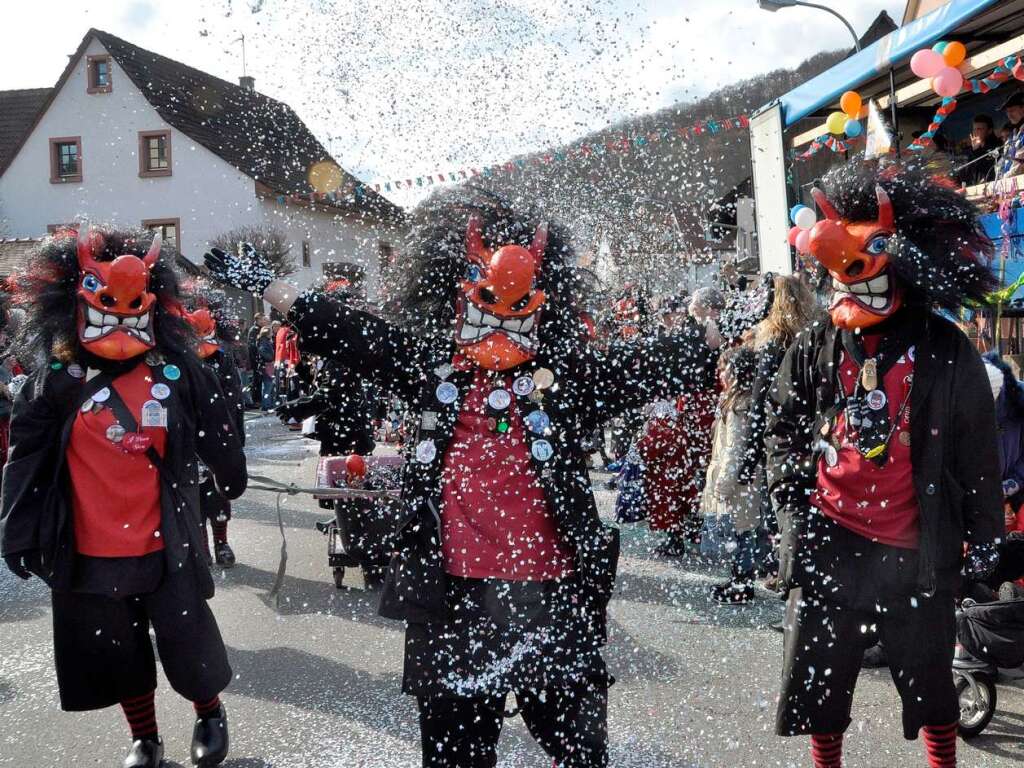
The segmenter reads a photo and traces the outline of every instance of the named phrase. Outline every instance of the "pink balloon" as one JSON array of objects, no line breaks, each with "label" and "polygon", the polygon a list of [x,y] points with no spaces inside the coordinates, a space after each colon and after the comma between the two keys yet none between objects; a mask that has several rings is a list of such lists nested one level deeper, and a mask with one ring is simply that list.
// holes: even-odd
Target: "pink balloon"
[{"label": "pink balloon", "polygon": [[809,248],[810,244],[810,231],[806,230],[801,230],[795,239],[795,246],[798,252],[802,254],[806,254],[810,252]]},{"label": "pink balloon", "polygon": [[953,67],[946,66],[932,79],[931,85],[936,94],[943,97],[953,97],[957,95],[963,87],[964,79],[960,71]]},{"label": "pink balloon", "polygon": [[793,226],[790,230],[788,234],[788,241],[791,246],[796,246],[796,241],[801,231],[801,228],[797,226]]},{"label": "pink balloon", "polygon": [[936,75],[947,66],[942,55],[931,49],[923,49],[918,51],[912,56],[910,64],[911,69],[914,74],[921,78],[928,78]]}]

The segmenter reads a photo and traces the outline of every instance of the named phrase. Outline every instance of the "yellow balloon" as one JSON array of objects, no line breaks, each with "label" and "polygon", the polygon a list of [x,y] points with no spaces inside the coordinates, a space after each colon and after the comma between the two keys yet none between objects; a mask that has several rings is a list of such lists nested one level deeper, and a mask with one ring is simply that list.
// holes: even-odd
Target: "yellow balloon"
[{"label": "yellow balloon", "polygon": [[830,114],[826,121],[826,128],[828,132],[835,135],[844,134],[846,121],[849,119],[845,113],[837,111]]}]

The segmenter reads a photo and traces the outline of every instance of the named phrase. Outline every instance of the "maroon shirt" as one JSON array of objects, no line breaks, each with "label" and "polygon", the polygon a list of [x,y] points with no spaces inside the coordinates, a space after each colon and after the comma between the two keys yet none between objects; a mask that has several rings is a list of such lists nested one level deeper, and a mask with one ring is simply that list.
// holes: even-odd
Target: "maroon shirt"
[{"label": "maroon shirt", "polygon": [[[830,467],[824,456],[819,460],[816,492],[812,495],[812,504],[836,522],[861,536],[890,546],[912,549],[918,548],[920,533],[919,509],[913,479],[909,440],[910,428],[910,409],[908,401],[889,442],[886,463],[880,467],[861,454],[849,432],[845,412],[838,416],[831,432],[839,444],[837,465]],[[914,367],[912,346],[889,370],[882,379],[891,426],[909,393]],[[859,368],[844,350],[840,359],[840,378],[845,396],[853,393]],[[877,348],[879,337],[866,335],[864,341],[869,355]]]},{"label": "maroon shirt", "polygon": [[496,578],[515,581],[554,579],[571,574],[573,559],[570,549],[560,540],[555,523],[529,454],[529,445],[514,397],[509,409],[510,429],[505,435],[492,431],[488,423],[486,396],[500,382],[511,393],[511,377],[499,376],[495,383],[486,371],[478,368],[461,408],[448,449],[445,454],[442,475],[442,546],[446,573],[456,576],[471,578]]}]

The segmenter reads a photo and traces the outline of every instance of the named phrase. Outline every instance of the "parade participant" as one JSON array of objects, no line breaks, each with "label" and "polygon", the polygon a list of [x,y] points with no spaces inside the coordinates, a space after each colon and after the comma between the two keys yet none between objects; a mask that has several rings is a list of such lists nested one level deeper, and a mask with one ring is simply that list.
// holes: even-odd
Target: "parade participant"
[{"label": "parade participant", "polygon": [[781,735],[810,734],[815,767],[838,766],[864,647],[881,638],[901,701],[904,737],[915,740],[922,729],[931,768],[954,766],[959,709],[950,671],[955,640],[953,603],[962,567],[975,579],[992,571],[1003,523],[996,428],[987,377],[978,353],[961,331],[935,309],[954,311],[966,301],[980,301],[995,282],[987,263],[993,246],[976,225],[977,210],[954,189],[912,168],[853,163],[830,172],[813,195],[825,218],[810,231],[811,254],[830,274],[833,290],[829,318],[801,333],[785,355],[770,397],[767,439],[769,489],[785,513],[779,580],[788,593],[783,676],[775,730]]},{"label": "parade participant", "polygon": [[[208,306],[202,306],[184,315],[198,338],[197,353],[207,367],[214,373],[233,419],[233,424],[236,434],[243,445],[245,441],[244,419],[245,405],[241,379],[233,356],[225,346],[232,343],[236,336],[233,324],[222,318],[218,318]],[[234,567],[236,560],[234,552],[228,541],[228,523],[231,518],[231,502],[218,488],[217,484],[204,465],[200,465],[200,509],[205,523],[209,523],[213,541],[212,557],[216,564],[225,568]]]},{"label": "parade participant", "polygon": [[173,689],[193,702],[197,716],[191,750],[193,764],[218,766],[228,751],[227,718],[219,696],[232,677],[220,631],[207,603],[215,591],[206,560],[198,494],[196,456],[209,467],[223,495],[235,498],[246,488],[246,464],[234,423],[216,380],[192,353],[194,339],[177,305],[177,281],[158,235],[147,246],[134,235],[82,226],[77,233],[61,233],[44,241],[17,283],[18,299],[27,312],[24,346],[31,359],[49,359],[22,388],[14,404],[9,461],[4,471],[0,550],[9,569],[24,580],[35,574],[51,587],[55,665],[62,709],[69,711],[91,710],[121,704],[134,740],[124,761],[125,768],[156,768],[164,757],[155,714],[156,665],[149,631],[152,627],[163,669]]},{"label": "parade participant", "polygon": [[214,275],[264,297],[296,325],[302,350],[337,359],[386,380],[419,417],[403,477],[402,495],[407,511],[382,596],[381,614],[407,622],[403,690],[418,698],[424,766],[451,768],[494,767],[508,692],[513,692],[530,733],[561,768],[602,767],[608,765],[606,716],[609,676],[600,652],[606,637],[606,607],[614,584],[619,536],[599,519],[580,442],[608,415],[654,400],[663,390],[679,391],[702,370],[709,351],[700,337],[636,338],[603,354],[582,341],[577,322],[581,305],[572,253],[559,228],[518,214],[482,191],[459,189],[424,202],[415,214],[403,307],[409,329],[389,324],[322,292],[303,293],[276,279],[257,252],[208,254],[207,263]]}]

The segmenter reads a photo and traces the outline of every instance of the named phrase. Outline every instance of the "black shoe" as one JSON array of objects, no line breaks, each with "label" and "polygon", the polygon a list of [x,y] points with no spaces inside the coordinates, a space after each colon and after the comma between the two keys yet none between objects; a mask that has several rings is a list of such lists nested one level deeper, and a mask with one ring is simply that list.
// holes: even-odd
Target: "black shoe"
[{"label": "black shoe", "polygon": [[236,562],[235,554],[230,546],[227,542],[219,542],[214,545],[215,558],[216,564],[224,568],[230,568],[234,566]]},{"label": "black shoe", "polygon": [[887,656],[883,643],[878,643],[865,650],[861,667],[866,668],[880,668],[888,665]]},{"label": "black shoe", "polygon": [[712,597],[717,603],[729,605],[748,605],[754,600],[754,580],[753,573],[747,574],[735,574],[731,580],[712,588]]},{"label": "black shoe", "polygon": [[220,765],[227,757],[229,746],[228,724],[225,707],[222,703],[217,713],[211,716],[197,719],[194,728],[191,749],[191,759],[193,764],[205,768]]},{"label": "black shoe", "polygon": [[154,739],[142,739],[134,741],[123,762],[123,768],[158,768],[163,764],[164,748],[162,739],[158,738]]}]

